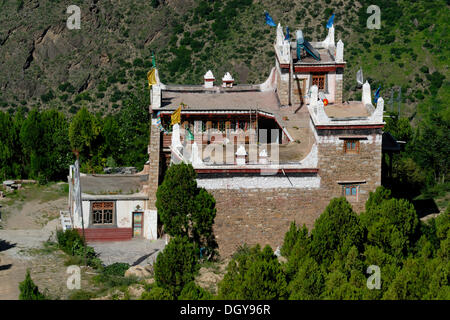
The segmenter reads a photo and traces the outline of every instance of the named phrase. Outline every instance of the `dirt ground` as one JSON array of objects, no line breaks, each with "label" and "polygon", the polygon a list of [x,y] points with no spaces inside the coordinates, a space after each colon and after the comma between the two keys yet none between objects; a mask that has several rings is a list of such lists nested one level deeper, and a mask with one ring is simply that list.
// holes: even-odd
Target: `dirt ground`
[{"label": "dirt ground", "polygon": [[[16,300],[19,296],[19,283],[23,281],[28,268],[32,279],[42,293],[53,299],[68,299],[73,292],[67,288],[67,280],[69,276],[67,272],[68,256],[57,248],[55,236],[57,228],[60,228],[59,217],[59,210],[67,210],[67,195],[63,190],[63,185],[54,184],[48,187],[29,186],[0,200],[2,219],[0,223],[0,300]],[[217,285],[223,277],[229,260],[203,264],[196,279],[197,284],[215,294],[217,293]],[[87,291],[94,291],[98,289],[91,281],[96,272],[89,268],[82,268],[81,281],[81,289]],[[125,255],[114,246],[107,246],[100,244],[89,244],[96,247],[96,251],[110,258]],[[142,255],[141,251],[145,249],[151,253],[156,250],[151,250],[147,247],[162,249],[165,242],[161,240],[144,246],[140,245],[140,251],[132,255],[136,248],[127,253],[133,261]],[[128,288],[131,299],[138,299],[143,290],[142,284],[136,284]],[[104,296],[96,297],[100,299],[113,299],[114,295],[110,293]],[[124,294],[119,292],[119,298]],[[117,252],[111,253],[114,248]],[[117,261],[105,261],[111,263]]]},{"label": "dirt ground", "polygon": [[[56,184],[46,187],[41,187],[34,185],[27,186],[23,189],[0,200],[2,215],[0,226],[0,300],[14,300],[19,298],[19,282],[24,280],[28,268],[32,279],[43,293],[54,299],[66,299],[71,292],[66,285],[68,274],[66,274],[67,267],[65,265],[66,255],[54,246],[45,246],[44,243],[48,240],[54,240],[56,228],[59,224],[59,211],[67,208],[67,198],[63,184]],[[81,281],[82,285],[86,285],[90,275],[82,271]]]}]

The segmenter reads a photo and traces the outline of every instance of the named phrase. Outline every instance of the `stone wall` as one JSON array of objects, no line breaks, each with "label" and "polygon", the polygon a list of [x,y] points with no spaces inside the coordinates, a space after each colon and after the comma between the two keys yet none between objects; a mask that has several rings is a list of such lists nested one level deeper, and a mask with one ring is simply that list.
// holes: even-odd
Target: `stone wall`
[{"label": "stone wall", "polygon": [[[355,211],[359,213],[363,211],[370,192],[375,190],[381,183],[381,129],[371,129],[346,132],[342,130],[327,131],[322,130],[318,134],[320,189],[277,188],[273,189],[254,188],[238,189],[212,189],[208,190],[216,199],[217,215],[215,221],[214,231],[219,245],[219,251],[224,258],[233,254],[237,247],[245,243],[251,246],[258,243],[262,246],[269,244],[275,250],[277,246],[281,246],[285,235],[292,220],[301,225],[305,223],[310,231],[314,222],[324,210],[332,198],[343,196],[341,181],[366,181],[359,185],[359,195],[357,199],[348,199]],[[368,138],[360,140],[360,152],[356,154],[345,154],[343,147],[344,140],[339,138],[350,133],[354,135],[359,134]]]},{"label": "stone wall", "polygon": [[359,140],[360,146],[359,153],[344,153],[344,139],[341,137],[348,137],[348,133],[342,131],[344,130],[325,131],[319,132],[319,174],[321,177],[321,189],[332,198],[343,195],[343,182],[365,182],[359,184],[358,200],[349,199],[355,211],[359,212],[363,211],[370,191],[374,191],[377,187],[381,185],[381,161],[382,157],[381,142],[381,129],[372,129],[368,130],[352,130],[350,134],[367,138]]},{"label": "stone wall", "polygon": [[152,123],[150,127],[150,143],[148,148],[149,156],[148,182],[148,183],[145,189],[149,196],[149,200],[145,209],[156,210],[155,201],[156,203],[156,192],[159,184],[161,168],[161,133],[155,122],[154,124],[155,119],[152,119]]},{"label": "stone wall", "polygon": [[314,221],[325,208],[329,199],[324,197],[321,191],[317,190],[287,189],[271,189],[219,190],[208,190],[216,199],[217,216],[215,220],[214,231],[219,247],[219,251],[222,257],[227,257],[233,254],[239,245],[247,244],[251,246],[259,243],[262,247],[269,243],[275,251],[277,246],[281,246],[285,235],[291,222],[295,221],[300,224],[306,224],[310,230],[313,225]]},{"label": "stone wall", "polygon": [[336,73],[336,83],[335,92],[334,103],[339,104],[343,102],[343,68],[337,68]]}]

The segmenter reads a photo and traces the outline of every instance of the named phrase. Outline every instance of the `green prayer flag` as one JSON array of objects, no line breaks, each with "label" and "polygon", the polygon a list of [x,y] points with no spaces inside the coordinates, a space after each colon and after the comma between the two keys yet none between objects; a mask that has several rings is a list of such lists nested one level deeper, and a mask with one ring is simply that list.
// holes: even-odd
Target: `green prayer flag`
[{"label": "green prayer flag", "polygon": [[187,130],[187,139],[190,141],[194,140],[194,136],[190,130],[189,129],[185,129]]}]

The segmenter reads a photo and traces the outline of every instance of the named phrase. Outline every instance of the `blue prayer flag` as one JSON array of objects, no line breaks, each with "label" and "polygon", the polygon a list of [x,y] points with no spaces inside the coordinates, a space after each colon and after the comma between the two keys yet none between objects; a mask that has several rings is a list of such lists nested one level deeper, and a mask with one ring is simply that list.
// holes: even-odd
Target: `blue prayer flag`
[{"label": "blue prayer flag", "polygon": [[289,40],[290,39],[289,28],[290,27],[286,27],[286,33],[285,40]]},{"label": "blue prayer flag", "polygon": [[374,102],[377,103],[377,101],[380,96],[380,92],[381,86],[379,86],[374,95]]},{"label": "blue prayer flag", "polygon": [[269,26],[273,26],[275,27],[276,25],[272,18],[267,11],[266,13],[265,11],[265,20],[266,24],[271,25]]},{"label": "blue prayer flag", "polygon": [[332,14],[332,15],[329,19],[326,26],[328,29],[332,27],[334,23],[334,20],[335,14]]}]

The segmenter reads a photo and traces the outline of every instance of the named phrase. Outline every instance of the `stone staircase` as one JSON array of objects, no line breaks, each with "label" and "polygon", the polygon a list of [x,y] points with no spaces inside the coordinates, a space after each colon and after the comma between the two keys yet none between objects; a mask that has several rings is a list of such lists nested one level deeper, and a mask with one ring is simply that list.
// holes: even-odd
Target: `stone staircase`
[{"label": "stone staircase", "polygon": [[[132,240],[132,228],[85,228],[84,233],[85,231],[85,237],[87,242],[96,241],[117,241]],[[77,230],[81,236],[83,233],[82,229],[77,229]]]}]

